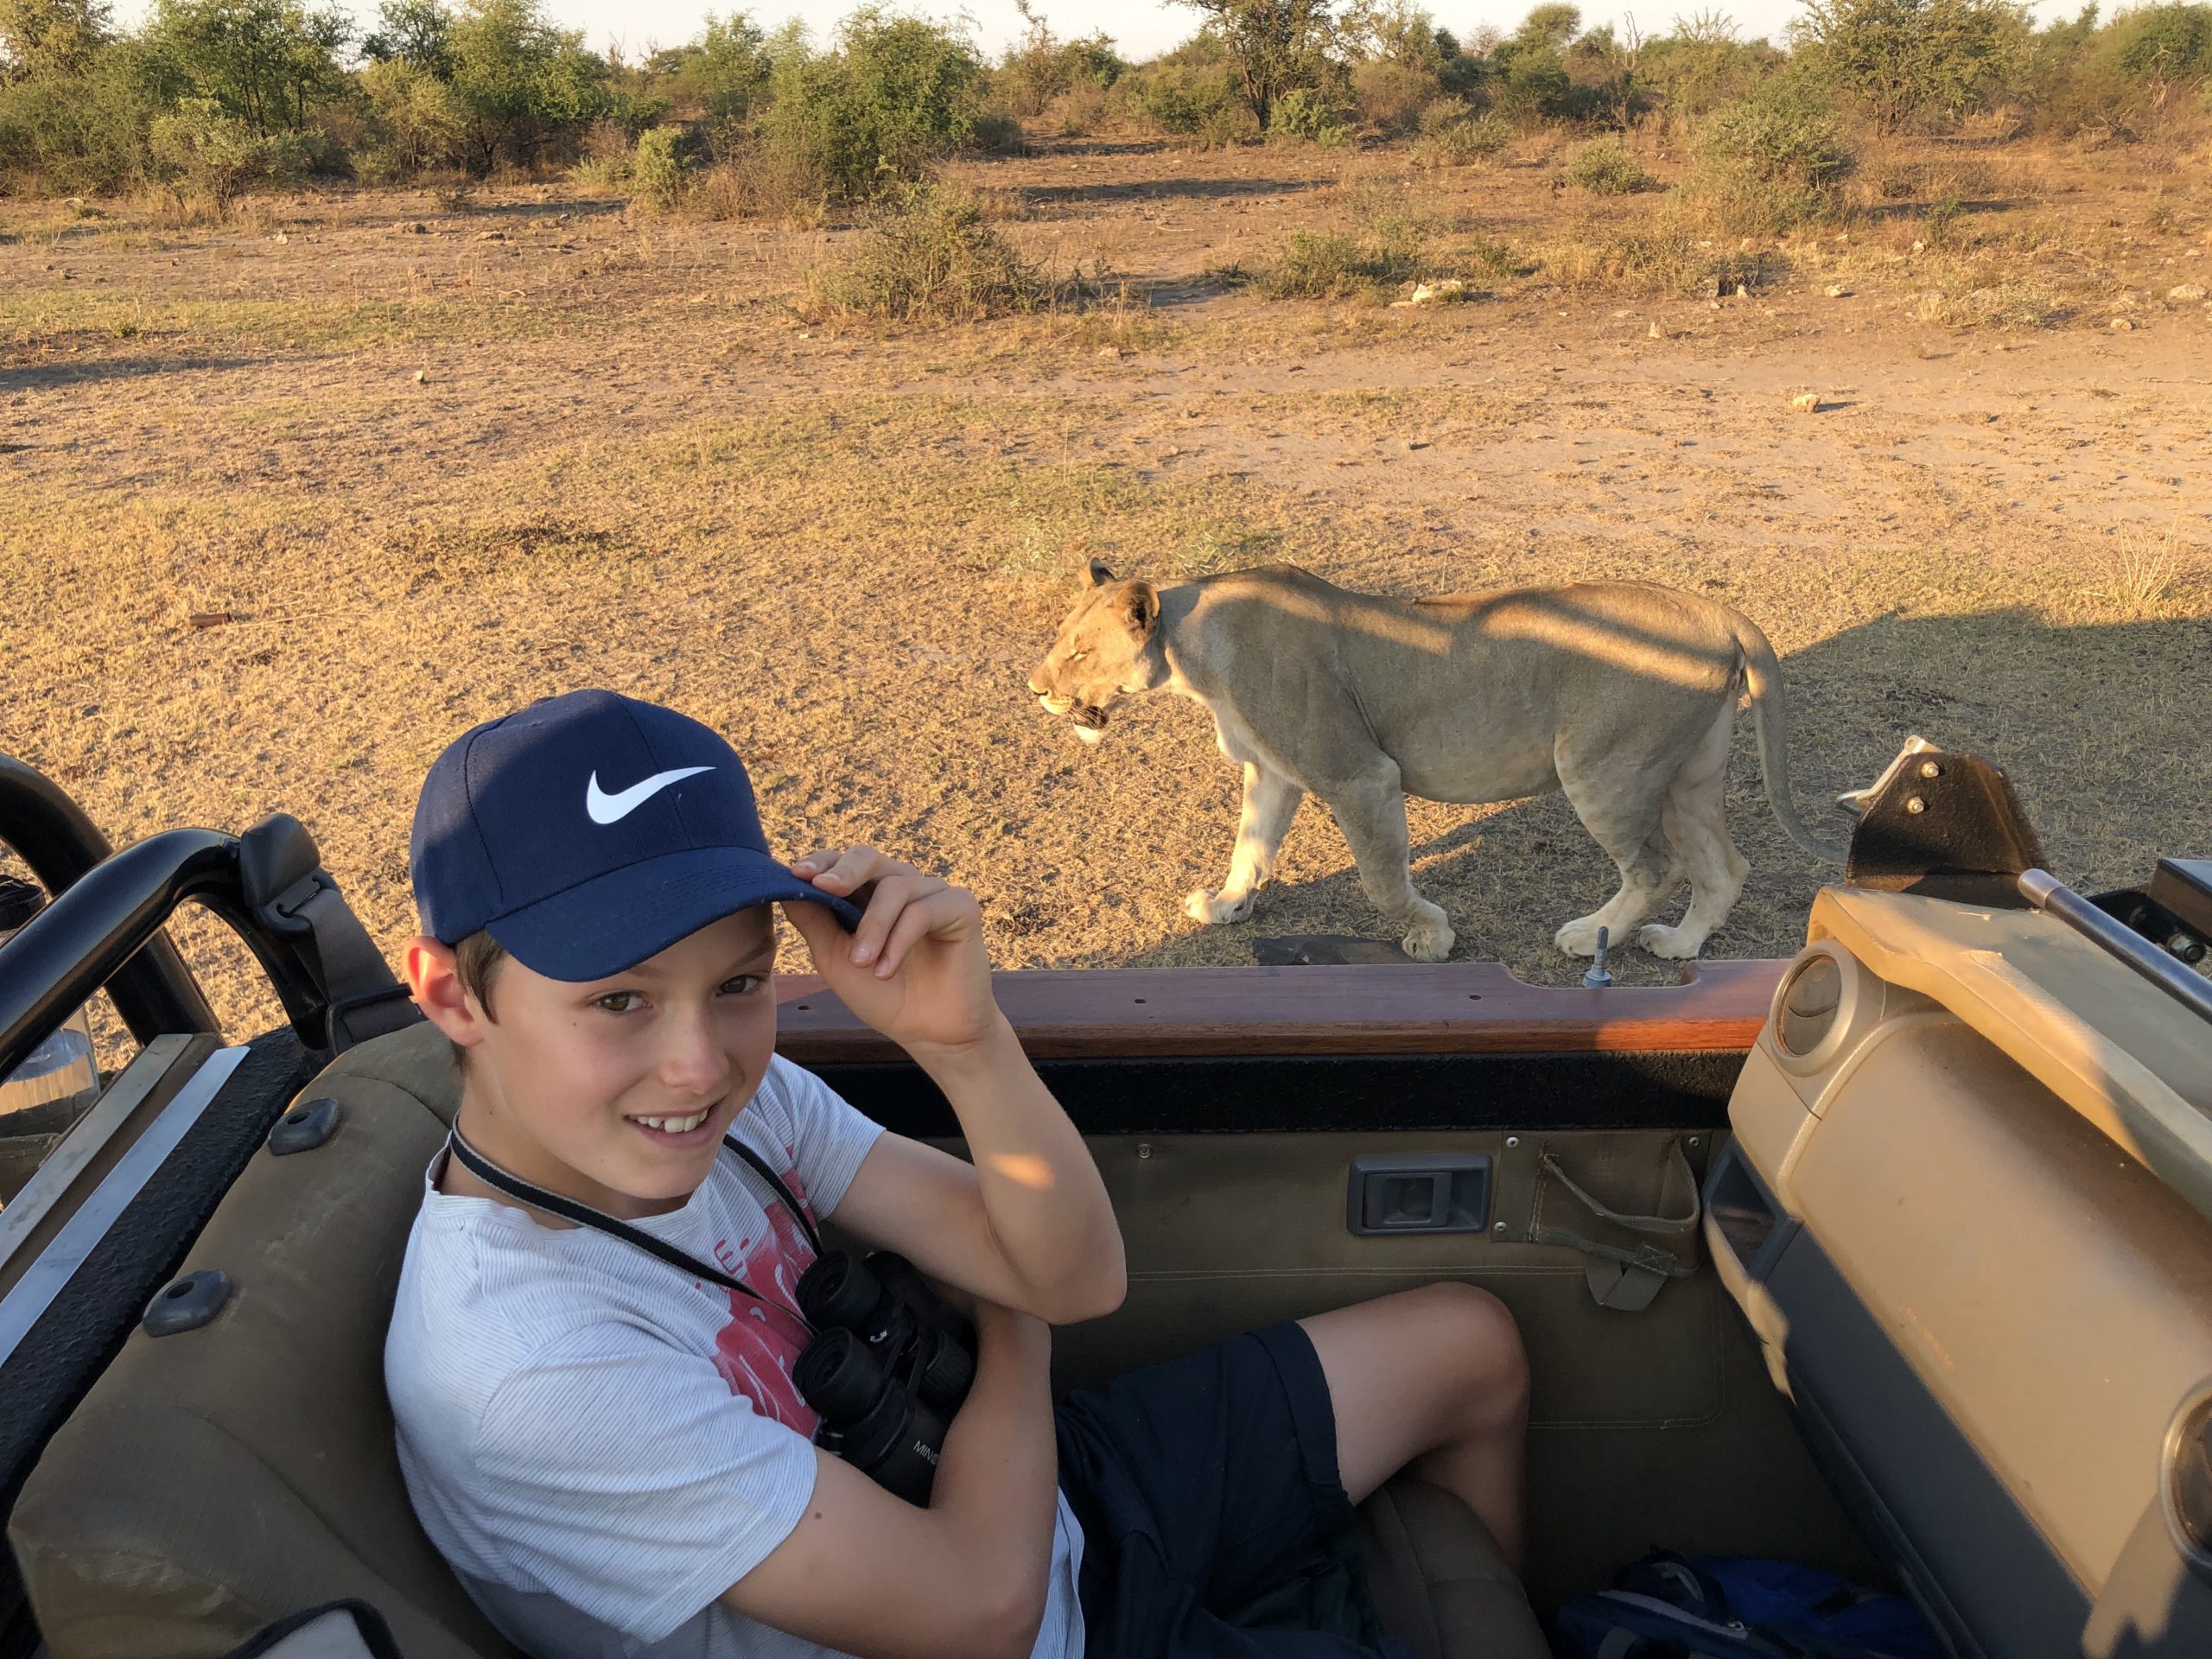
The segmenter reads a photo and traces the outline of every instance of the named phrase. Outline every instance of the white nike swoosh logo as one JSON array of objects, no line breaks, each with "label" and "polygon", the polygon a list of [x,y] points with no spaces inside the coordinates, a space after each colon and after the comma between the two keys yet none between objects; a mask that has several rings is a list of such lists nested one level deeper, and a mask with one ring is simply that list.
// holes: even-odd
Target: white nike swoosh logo
[{"label": "white nike swoosh logo", "polygon": [[621,820],[658,791],[681,779],[715,769],[710,766],[696,766],[658,772],[612,796],[601,791],[594,771],[588,783],[586,807],[588,817],[597,824],[607,825]]}]

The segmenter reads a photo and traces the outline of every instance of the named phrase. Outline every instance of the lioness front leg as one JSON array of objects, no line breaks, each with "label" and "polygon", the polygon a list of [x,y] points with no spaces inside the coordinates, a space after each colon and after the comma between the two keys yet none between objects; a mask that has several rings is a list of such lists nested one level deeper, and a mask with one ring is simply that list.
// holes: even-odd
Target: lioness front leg
[{"label": "lioness front leg", "polygon": [[1302,786],[1281,774],[1248,762],[1244,766],[1244,788],[1236,840],[1225,886],[1217,892],[1193,891],[1185,899],[1185,913],[1203,923],[1228,923],[1245,920],[1252,912],[1254,891],[1272,878],[1281,843],[1305,794]]},{"label": "lioness front leg", "polygon": [[1397,766],[1385,759],[1382,764],[1387,768],[1325,798],[1344,832],[1357,863],[1363,891],[1395,925],[1403,928],[1402,948],[1416,961],[1438,962],[1446,958],[1457,936],[1443,910],[1419,895],[1409,878],[1409,839],[1403,793]]}]

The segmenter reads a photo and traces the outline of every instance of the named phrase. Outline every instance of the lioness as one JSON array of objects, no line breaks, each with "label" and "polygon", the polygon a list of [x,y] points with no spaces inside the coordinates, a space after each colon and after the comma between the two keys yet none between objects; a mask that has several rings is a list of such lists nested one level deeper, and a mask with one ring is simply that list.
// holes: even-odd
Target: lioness
[{"label": "lioness", "polygon": [[1792,840],[1838,862],[1843,851],[1815,838],[1796,816],[1789,794],[1779,664],[1764,632],[1741,613],[1713,601],[1645,583],[1591,582],[1409,601],[1349,593],[1291,565],[1266,566],[1158,589],[1090,561],[1085,591],[1027,684],[1051,714],[1072,716],[1077,736],[1096,742],[1116,700],[1165,687],[1204,703],[1214,718],[1220,752],[1243,767],[1243,808],[1225,885],[1187,896],[1185,912],[1204,923],[1247,918],[1299,804],[1309,791],[1327,804],[1349,841],[1364,891],[1402,931],[1404,950],[1418,961],[1444,960],[1456,937],[1445,913],[1411,884],[1404,797],[1484,804],[1563,790],[1586,827],[1618,866],[1622,887],[1605,906],[1559,928],[1554,942],[1571,956],[1593,955],[1601,926],[1619,942],[1688,877],[1692,899],[1679,924],[1643,925],[1637,941],[1660,957],[1694,957],[1738,898],[1749,868],[1731,843],[1724,818],[1726,769],[1739,693],[1749,691],[1768,799]]}]

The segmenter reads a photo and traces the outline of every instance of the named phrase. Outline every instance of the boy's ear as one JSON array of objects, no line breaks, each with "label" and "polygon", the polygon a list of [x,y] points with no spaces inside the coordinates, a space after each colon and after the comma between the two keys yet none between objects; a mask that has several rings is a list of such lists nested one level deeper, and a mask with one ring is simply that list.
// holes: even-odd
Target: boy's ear
[{"label": "boy's ear", "polygon": [[1115,574],[1103,560],[1094,557],[1088,561],[1085,570],[1086,587],[1096,588],[1116,581]]},{"label": "boy's ear", "polygon": [[426,1017],[455,1044],[467,1048],[485,1040],[482,1015],[470,1006],[468,995],[459,977],[454,948],[419,934],[408,941],[403,950],[405,976],[416,1002]]},{"label": "boy's ear", "polygon": [[1156,591],[1149,582],[1133,581],[1127,585],[1120,601],[1123,620],[1133,639],[1141,642],[1150,637],[1158,620],[1159,605]]}]

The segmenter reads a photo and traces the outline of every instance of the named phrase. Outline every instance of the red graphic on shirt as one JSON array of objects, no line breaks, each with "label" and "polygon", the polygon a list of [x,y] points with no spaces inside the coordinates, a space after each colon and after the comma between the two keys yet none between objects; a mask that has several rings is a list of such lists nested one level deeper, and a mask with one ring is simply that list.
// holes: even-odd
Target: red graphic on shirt
[{"label": "red graphic on shirt", "polygon": [[[791,1369],[810,1338],[806,1326],[795,1317],[798,1281],[814,1257],[793,1216],[778,1200],[764,1198],[760,1205],[766,1217],[766,1233],[759,1238],[716,1241],[714,1253],[722,1269],[759,1294],[757,1298],[735,1290],[728,1293],[733,1317],[717,1334],[715,1359],[718,1370],[734,1393],[746,1396],[760,1414],[810,1438],[818,1421],[791,1382]],[[785,1147],[779,1175],[786,1189],[813,1215],[796,1170],[794,1152]]]}]

